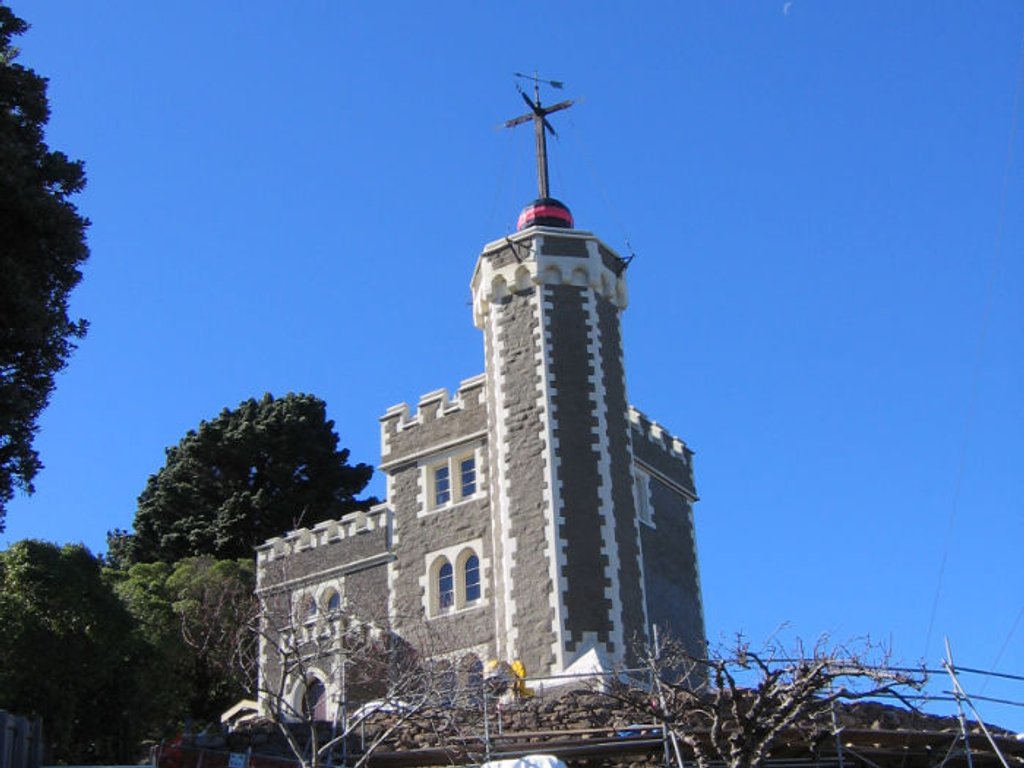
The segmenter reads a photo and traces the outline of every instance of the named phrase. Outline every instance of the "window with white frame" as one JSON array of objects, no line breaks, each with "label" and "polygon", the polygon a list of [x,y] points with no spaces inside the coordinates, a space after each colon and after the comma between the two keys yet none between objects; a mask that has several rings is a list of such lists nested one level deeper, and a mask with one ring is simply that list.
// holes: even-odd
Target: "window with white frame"
[{"label": "window with white frame", "polygon": [[471,543],[457,546],[427,556],[426,595],[426,610],[428,616],[437,616],[472,608],[484,601],[485,593],[482,577],[482,564],[479,554],[481,541],[477,540]]},{"label": "window with white frame", "polygon": [[474,452],[449,457],[426,468],[427,494],[427,505],[429,509],[436,509],[459,502],[475,495],[478,489],[477,460]]},{"label": "window with white frame", "polygon": [[317,618],[318,608],[317,602],[314,596],[310,594],[304,594],[299,597],[296,609],[296,616],[300,622],[312,622]]},{"label": "window with white frame", "polygon": [[324,602],[327,612],[332,614],[338,612],[341,608],[342,602],[340,593],[336,590],[330,588],[325,595]]},{"label": "window with white frame", "polygon": [[638,519],[643,523],[654,528],[654,524],[650,496],[650,476],[645,472],[637,468],[634,472],[634,488],[636,512]]},{"label": "window with white frame", "polygon": [[452,564],[446,560],[441,565],[438,572],[437,583],[438,605],[439,611],[446,611],[454,607],[455,601],[454,574]]},{"label": "window with white frame", "polygon": [[460,485],[460,496],[464,498],[474,495],[476,492],[476,461],[473,455],[461,457],[458,461]]},{"label": "window with white frame", "polygon": [[447,504],[451,501],[451,485],[450,468],[447,462],[443,464],[432,468],[433,486],[433,506],[438,507]]},{"label": "window with white frame", "polygon": [[467,556],[462,567],[462,573],[465,590],[465,603],[469,604],[477,602],[480,598],[481,593],[480,576],[479,557],[474,553]]}]

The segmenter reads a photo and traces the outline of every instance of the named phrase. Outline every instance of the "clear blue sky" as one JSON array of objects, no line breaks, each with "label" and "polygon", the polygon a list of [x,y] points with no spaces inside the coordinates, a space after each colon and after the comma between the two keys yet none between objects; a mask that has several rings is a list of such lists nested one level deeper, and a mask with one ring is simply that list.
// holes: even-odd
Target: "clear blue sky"
[{"label": "clear blue sky", "polygon": [[[562,80],[581,104],[552,118],[562,137],[552,147],[552,191],[571,206],[578,224],[635,258],[629,270],[631,304],[624,316],[629,397],[696,450],[698,539],[709,635],[713,643],[740,630],[758,642],[786,623],[792,636],[871,637],[891,644],[896,659],[937,664],[947,635],[960,663],[1024,675],[1024,471],[1024,145],[1013,117],[1020,76],[1024,4],[936,2],[392,3],[14,2],[11,6],[34,27],[21,41],[23,63],[51,78],[50,144],[86,161],[90,186],[77,202],[89,218],[92,255],[72,306],[92,327],[59,383],[36,442],[45,464],[35,496],[12,503],[0,544],[36,537],[104,549],[107,529],[131,526],[136,496],[186,430],[251,396],[302,390],[322,397],[355,461],[378,462],[378,417],[389,406],[483,371],[482,342],[470,319],[468,282],[480,246],[511,231],[520,207],[534,196],[531,130],[495,128],[523,110],[511,73],[525,70]],[[1024,701],[1024,686],[967,679],[969,690]],[[981,704],[985,718],[1024,730],[1024,709]]]}]

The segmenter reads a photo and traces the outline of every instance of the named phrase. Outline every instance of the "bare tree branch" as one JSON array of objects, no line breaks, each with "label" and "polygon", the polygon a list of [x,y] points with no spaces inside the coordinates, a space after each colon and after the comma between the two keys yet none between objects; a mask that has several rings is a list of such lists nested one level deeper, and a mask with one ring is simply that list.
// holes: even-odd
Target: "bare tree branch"
[{"label": "bare tree branch", "polygon": [[886,650],[866,640],[855,645],[831,645],[827,637],[820,638],[808,653],[801,642],[789,653],[776,638],[755,652],[741,635],[732,644],[703,658],[692,657],[678,641],[670,640],[658,648],[640,647],[636,654],[647,677],[646,683],[613,685],[606,692],[643,717],[656,717],[674,739],[689,746],[700,768],[707,768],[712,761],[721,761],[731,768],[758,768],[782,735],[797,730],[811,743],[830,729],[833,709],[838,703],[893,695],[909,707],[904,691],[921,689],[925,681],[925,672],[911,673],[891,668]]},{"label": "bare tree branch", "polygon": [[[292,753],[304,768],[317,768],[334,762],[334,752],[343,751],[349,768],[361,768],[380,745],[390,739],[407,720],[423,715],[428,705],[437,701],[439,690],[435,666],[428,662],[427,649],[416,649],[389,630],[385,619],[374,621],[354,616],[344,608],[323,611],[323,605],[308,609],[302,590],[269,590],[260,595],[260,615],[249,625],[259,644],[258,694],[262,713],[277,726]],[[348,753],[357,735],[369,734],[356,755]],[[349,709],[352,701],[364,704],[354,712]],[[324,699],[329,689],[336,691],[332,701]]]}]

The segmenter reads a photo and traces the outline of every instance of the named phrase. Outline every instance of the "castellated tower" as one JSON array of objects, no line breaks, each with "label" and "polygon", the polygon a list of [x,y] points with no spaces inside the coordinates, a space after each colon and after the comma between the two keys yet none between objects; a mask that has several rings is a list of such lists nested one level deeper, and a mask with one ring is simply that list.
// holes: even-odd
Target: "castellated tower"
[{"label": "castellated tower", "polygon": [[[625,261],[590,232],[575,229],[566,206],[548,197],[526,207],[517,233],[484,246],[472,275],[473,318],[483,337],[485,373],[463,381],[453,396],[442,388],[422,395],[414,411],[402,402],[381,416],[381,462],[388,500],[375,508],[268,541],[258,551],[258,591],[265,604],[296,606],[309,626],[362,617],[417,644],[428,637],[429,652],[462,679],[489,660],[521,660],[530,677],[562,673],[582,658],[608,666],[628,658],[634,642],[650,639],[653,627],[681,639],[694,655],[705,651],[705,635],[692,506],[696,499],[690,449],[628,403],[619,317],[627,304]],[[325,658],[321,683],[328,694],[337,697],[335,667]],[[265,647],[261,670],[266,677],[276,674],[272,646]],[[289,688],[297,698],[304,688],[297,682]]]},{"label": "castellated tower", "polygon": [[[453,677],[477,680],[483,661],[521,661],[532,679],[600,662],[605,667],[628,659],[634,643],[650,639],[654,627],[681,640],[695,656],[705,652],[705,634],[692,507],[696,499],[691,452],[684,443],[628,403],[619,317],[627,305],[626,262],[593,234],[576,228],[567,206],[547,195],[544,116],[572,102],[546,108],[524,96],[534,112],[508,122],[511,126],[533,118],[538,128],[539,197],[522,212],[516,233],[484,246],[472,274],[473,320],[483,335],[484,373],[462,382],[454,396],[442,388],[422,395],[414,411],[402,402],[381,416],[381,470],[387,479],[386,502],[373,509],[268,541],[258,551],[258,593],[266,604],[298,606],[306,625],[350,621],[368,615],[376,628],[396,633],[412,643],[429,637],[426,652],[439,663],[452,665]],[[315,682],[337,700],[334,667],[326,657],[315,681],[298,681],[288,689],[298,695]],[[272,679],[277,669],[270,646],[264,648],[260,672]]]},{"label": "castellated tower", "polygon": [[[694,497],[690,453],[680,441],[659,434],[658,469],[636,458],[635,441],[649,454],[651,424],[628,406],[619,315],[628,303],[624,261],[591,233],[571,229],[572,217],[562,204],[549,198],[536,201],[523,212],[520,233],[484,247],[471,280],[475,324],[483,331],[485,356],[496,654],[502,658],[521,658],[528,669],[556,672],[567,668],[591,648],[605,663],[624,658],[633,642],[647,638],[653,618],[669,625],[697,651],[703,644],[703,626],[691,514]],[[661,518],[679,534],[668,549],[653,533],[651,475],[657,476]]]},{"label": "castellated tower", "polygon": [[498,566],[495,573],[498,656],[520,656],[528,668],[563,670],[581,650],[596,648],[605,659],[621,655],[628,639],[646,632],[644,581],[640,566],[640,532],[634,506],[630,443],[619,318],[627,300],[623,262],[588,232],[533,228],[483,250],[472,279],[475,323],[484,332],[490,446],[493,545]]},{"label": "castellated tower", "polygon": [[438,389],[421,397],[414,413],[403,403],[390,408],[381,419],[381,469],[386,475],[390,531],[387,597],[392,628],[410,637],[428,627],[432,644],[455,658],[521,660],[531,676],[562,672],[590,650],[606,665],[627,657],[631,644],[649,637],[653,624],[683,639],[696,654],[704,649],[704,629],[692,513],[695,496],[690,449],[627,403],[619,316],[627,301],[624,261],[590,232],[573,229],[571,213],[560,203],[547,197],[526,207],[516,234],[484,246],[471,279],[474,321],[483,334],[485,374],[464,381],[453,397]]}]

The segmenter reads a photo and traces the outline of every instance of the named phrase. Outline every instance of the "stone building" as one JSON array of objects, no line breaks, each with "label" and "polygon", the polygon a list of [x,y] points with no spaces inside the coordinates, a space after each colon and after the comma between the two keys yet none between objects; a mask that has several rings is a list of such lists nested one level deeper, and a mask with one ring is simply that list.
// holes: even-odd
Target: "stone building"
[{"label": "stone building", "polygon": [[626,262],[592,233],[574,228],[571,213],[561,202],[545,196],[523,210],[517,233],[485,245],[472,272],[473,321],[483,335],[484,373],[464,381],[452,397],[442,388],[421,396],[414,412],[404,403],[389,408],[381,418],[381,471],[386,475],[387,501],[375,508],[268,541],[258,551],[258,591],[284,596],[306,616],[336,612],[366,616],[407,638],[426,628],[434,639],[433,651],[452,659],[520,659],[531,677],[561,673],[590,650],[606,665],[624,658],[633,640],[649,637],[653,625],[682,639],[696,654],[704,650],[704,626],[692,507],[696,499],[690,450],[685,443],[628,403],[619,317],[627,305]]}]

